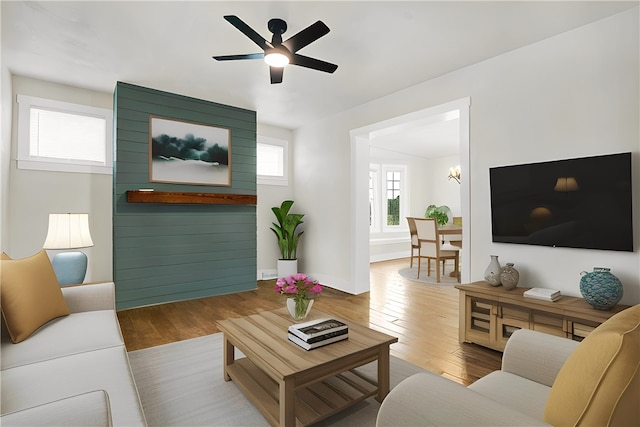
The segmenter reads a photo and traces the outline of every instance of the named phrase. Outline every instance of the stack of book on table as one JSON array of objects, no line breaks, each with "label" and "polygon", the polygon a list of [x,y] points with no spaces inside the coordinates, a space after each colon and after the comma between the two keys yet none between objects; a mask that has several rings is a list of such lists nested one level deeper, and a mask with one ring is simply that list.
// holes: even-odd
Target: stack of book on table
[{"label": "stack of book on table", "polygon": [[528,298],[541,299],[539,300],[552,301],[550,302],[556,301],[561,298],[562,294],[558,290],[543,288],[532,288],[524,292],[523,296]]},{"label": "stack of book on table", "polygon": [[315,320],[308,322],[290,325],[288,329],[288,339],[303,348],[308,350],[346,339],[348,338],[348,325],[335,319],[324,318]]}]

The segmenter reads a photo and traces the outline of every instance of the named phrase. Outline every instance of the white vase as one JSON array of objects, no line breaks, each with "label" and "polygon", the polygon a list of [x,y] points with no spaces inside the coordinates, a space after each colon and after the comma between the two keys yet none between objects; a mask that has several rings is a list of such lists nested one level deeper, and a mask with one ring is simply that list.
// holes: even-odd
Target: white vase
[{"label": "white vase", "polygon": [[279,259],[277,263],[277,270],[278,278],[283,278],[288,276],[293,275],[298,273],[298,260],[296,259],[291,260],[285,259]]},{"label": "white vase", "polygon": [[309,313],[315,300],[311,299],[303,299],[297,300],[294,298],[287,298],[286,302],[287,308],[290,314],[295,321],[301,321],[305,319]]},{"label": "white vase", "polygon": [[499,286],[501,283],[500,277],[501,271],[501,267],[499,263],[497,255],[490,255],[491,260],[488,266],[485,271],[484,275],[484,279],[492,286]]}]

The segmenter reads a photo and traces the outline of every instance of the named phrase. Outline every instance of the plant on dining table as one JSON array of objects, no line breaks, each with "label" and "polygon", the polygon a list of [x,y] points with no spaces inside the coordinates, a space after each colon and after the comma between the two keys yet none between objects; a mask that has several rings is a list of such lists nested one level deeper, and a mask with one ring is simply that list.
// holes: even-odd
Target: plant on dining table
[{"label": "plant on dining table", "polygon": [[433,204],[428,206],[425,212],[425,218],[434,218],[440,227],[447,224],[449,219],[449,215],[451,211],[449,207],[445,205],[439,206]]},{"label": "plant on dining table", "polygon": [[285,277],[276,279],[275,291],[295,300],[295,318],[302,318],[306,315],[309,303],[323,291],[323,285],[317,281],[312,279],[304,273],[299,273]]}]

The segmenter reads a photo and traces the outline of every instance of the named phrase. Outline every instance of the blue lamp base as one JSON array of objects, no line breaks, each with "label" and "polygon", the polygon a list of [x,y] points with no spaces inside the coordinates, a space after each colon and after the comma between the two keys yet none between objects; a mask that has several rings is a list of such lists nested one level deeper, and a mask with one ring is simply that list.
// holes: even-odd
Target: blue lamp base
[{"label": "blue lamp base", "polygon": [[59,283],[60,285],[81,284],[84,280],[87,268],[87,256],[83,252],[77,251],[72,252],[65,252],[56,254],[52,259],[52,265]]}]

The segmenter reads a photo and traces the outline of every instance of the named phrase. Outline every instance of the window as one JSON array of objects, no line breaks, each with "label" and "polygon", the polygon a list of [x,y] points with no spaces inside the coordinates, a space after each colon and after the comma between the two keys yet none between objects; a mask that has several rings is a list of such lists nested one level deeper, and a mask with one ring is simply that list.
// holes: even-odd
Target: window
[{"label": "window", "polygon": [[386,226],[395,226],[399,225],[400,209],[400,200],[401,174],[397,171],[387,171],[386,175],[387,213]]},{"label": "window", "polygon": [[397,231],[406,227],[405,223],[402,219],[408,211],[408,193],[407,188],[408,184],[406,180],[407,172],[407,167],[403,165],[380,165],[370,164],[369,185],[370,227],[370,232],[384,232]]},{"label": "window", "polygon": [[18,168],[23,169],[110,174],[112,173],[112,129],[113,115],[110,110],[22,95],[18,95],[18,149],[17,162]]},{"label": "window", "polygon": [[268,185],[280,185],[284,186],[288,185],[288,141],[274,138],[266,137],[258,135],[257,140],[257,183]]}]

